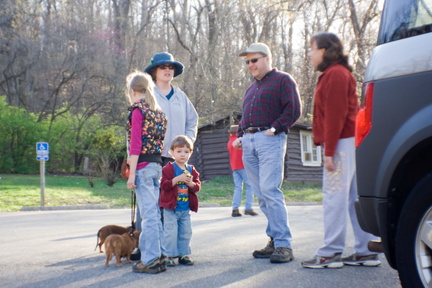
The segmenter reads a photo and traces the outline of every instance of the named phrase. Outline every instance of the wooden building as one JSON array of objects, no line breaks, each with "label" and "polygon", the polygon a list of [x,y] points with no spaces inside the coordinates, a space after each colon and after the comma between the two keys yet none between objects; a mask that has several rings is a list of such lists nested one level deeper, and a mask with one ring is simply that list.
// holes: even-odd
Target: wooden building
[{"label": "wooden building", "polygon": [[198,128],[198,133],[197,138],[194,144],[194,151],[189,162],[190,164],[194,165],[200,174],[200,180],[209,180],[218,177],[231,177],[232,173],[229,162],[229,155],[227,149],[227,144],[229,136],[228,130],[230,126],[230,117],[228,116],[215,122],[215,123],[202,126]]},{"label": "wooden building", "polygon": [[285,181],[307,183],[322,183],[322,175],[323,171],[321,147],[317,147],[313,143],[312,131],[310,126],[302,124],[295,124],[289,131],[287,141],[287,151],[285,159]]},{"label": "wooden building", "polygon": [[[231,177],[232,173],[229,162],[229,155],[227,149],[227,144],[229,137],[228,129],[232,123],[237,123],[241,116],[240,114],[234,114],[232,117],[228,116],[218,120],[211,124],[203,125],[198,128],[198,132],[197,139],[194,145],[194,152],[189,161],[190,164],[194,165],[200,174],[201,180],[209,180],[218,177]],[[308,125],[296,124],[289,131],[287,143],[287,153],[285,159],[285,181],[307,183],[319,183],[322,179],[322,157],[320,148],[313,145],[311,129]]]}]

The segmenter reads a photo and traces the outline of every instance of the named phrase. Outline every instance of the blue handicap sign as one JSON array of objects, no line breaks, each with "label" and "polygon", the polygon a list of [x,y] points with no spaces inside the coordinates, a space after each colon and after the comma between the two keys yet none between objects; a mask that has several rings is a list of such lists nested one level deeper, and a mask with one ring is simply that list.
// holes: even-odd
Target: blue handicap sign
[{"label": "blue handicap sign", "polygon": [[39,142],[37,143],[36,144],[36,151],[37,155],[36,159],[40,161],[42,160],[46,161],[49,160],[49,143],[45,142]]},{"label": "blue handicap sign", "polygon": [[39,142],[36,144],[36,148],[37,152],[43,151],[47,151],[45,152],[49,153],[49,144],[46,142]]}]

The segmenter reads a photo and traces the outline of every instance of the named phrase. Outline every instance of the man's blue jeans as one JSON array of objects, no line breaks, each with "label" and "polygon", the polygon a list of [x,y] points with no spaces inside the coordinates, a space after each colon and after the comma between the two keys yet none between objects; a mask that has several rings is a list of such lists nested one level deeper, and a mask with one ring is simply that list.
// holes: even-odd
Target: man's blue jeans
[{"label": "man's blue jeans", "polygon": [[283,193],[280,188],[283,180],[284,161],[286,150],[287,135],[283,132],[273,136],[265,135],[263,131],[252,134],[245,133],[242,138],[243,160],[247,175],[253,190],[259,201],[260,208],[267,218],[268,222],[266,232],[269,237],[273,238],[275,247],[284,247],[291,248],[291,234],[288,222],[288,216]]},{"label": "man's blue jeans", "polygon": [[137,203],[139,208],[139,212],[142,219],[141,224],[141,232],[138,246],[141,251],[141,261],[146,265],[150,264],[160,256],[164,250],[164,238],[163,229],[161,221],[161,215],[159,207],[160,185],[160,180],[162,172],[162,168],[160,164],[152,162],[148,164],[145,168],[136,171],[136,178],[135,182],[136,186],[136,191]]}]

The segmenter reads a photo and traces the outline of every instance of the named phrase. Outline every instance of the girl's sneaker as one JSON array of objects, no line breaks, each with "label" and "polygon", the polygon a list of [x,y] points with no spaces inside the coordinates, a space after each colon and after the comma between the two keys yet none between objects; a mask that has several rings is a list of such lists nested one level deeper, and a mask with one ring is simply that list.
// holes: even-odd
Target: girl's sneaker
[{"label": "girl's sneaker", "polygon": [[166,266],[176,266],[176,262],[175,264],[174,259],[173,257],[167,257],[166,262]]},{"label": "girl's sneaker", "polygon": [[194,263],[194,262],[190,256],[183,256],[179,258],[179,264],[186,265],[193,265]]}]

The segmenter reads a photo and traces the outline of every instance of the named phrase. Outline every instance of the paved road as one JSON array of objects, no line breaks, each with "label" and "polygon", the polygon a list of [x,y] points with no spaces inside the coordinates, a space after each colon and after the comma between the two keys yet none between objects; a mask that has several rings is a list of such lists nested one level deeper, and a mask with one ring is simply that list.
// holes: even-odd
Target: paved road
[{"label": "paved road", "polygon": [[[306,269],[301,267],[300,262],[310,258],[322,240],[322,206],[288,206],[289,216],[292,229],[295,260],[284,264],[272,264],[266,259],[254,259],[251,254],[253,250],[264,247],[267,241],[265,234],[266,219],[262,213],[257,217],[247,216],[236,218],[230,217],[230,207],[200,208],[199,212],[192,216],[193,227],[192,250],[196,265],[169,267],[167,272],[154,275],[132,273],[132,264],[125,263],[122,267],[116,267],[113,259],[110,267],[104,267],[105,255],[93,250],[96,244],[96,234],[99,228],[105,225],[114,224],[127,226],[130,222],[130,209],[49,211],[37,212],[14,212],[0,213],[0,287],[207,287],[332,287],[401,287],[396,272],[389,267],[383,255],[380,256],[383,264],[379,267],[353,267],[345,266],[340,269]],[[353,245],[352,232],[348,232],[348,247],[344,254],[351,254]]]}]

